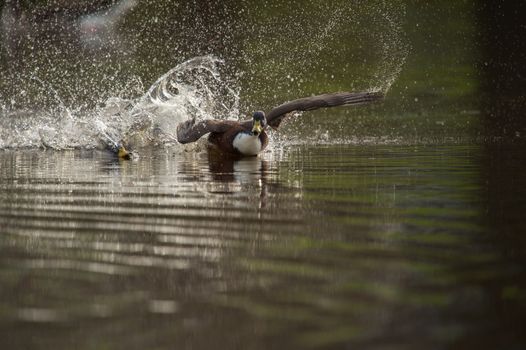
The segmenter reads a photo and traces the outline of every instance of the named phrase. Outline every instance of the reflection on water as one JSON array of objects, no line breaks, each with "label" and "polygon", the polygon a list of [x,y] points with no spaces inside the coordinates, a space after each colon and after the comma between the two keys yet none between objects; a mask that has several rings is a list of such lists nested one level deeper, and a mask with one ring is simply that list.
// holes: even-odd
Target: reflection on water
[{"label": "reflection on water", "polygon": [[494,348],[519,344],[525,337],[520,333],[526,301],[524,266],[500,250],[494,226],[486,226],[485,172],[480,172],[481,155],[478,147],[458,146],[303,146],[290,149],[281,158],[271,153],[239,161],[220,159],[204,153],[183,153],[170,149],[144,149],[139,160],[121,163],[100,152],[62,152],[24,151],[0,153],[0,328],[6,348],[111,348],[211,348],[332,347],[340,348],[345,344],[362,348]]}]

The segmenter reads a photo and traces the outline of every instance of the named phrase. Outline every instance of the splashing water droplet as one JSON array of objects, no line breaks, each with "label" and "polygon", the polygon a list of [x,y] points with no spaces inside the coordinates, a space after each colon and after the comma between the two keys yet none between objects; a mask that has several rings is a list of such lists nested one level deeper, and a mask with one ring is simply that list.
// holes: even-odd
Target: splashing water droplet
[{"label": "splashing water droplet", "polygon": [[[387,92],[400,73],[409,51],[401,25],[404,12],[401,0],[348,3],[342,0],[332,3],[308,1],[298,8],[297,4],[276,1],[236,8],[241,16],[231,16],[235,21],[220,21],[228,24],[214,29],[233,39],[219,41],[223,44],[243,43],[226,51],[212,49],[187,51],[183,42],[170,44],[171,57],[198,55],[204,52],[218,52],[228,63],[211,55],[192,58],[172,68],[146,89],[141,78],[130,67],[135,56],[114,56],[100,51],[98,58],[85,63],[75,57],[71,63],[61,56],[65,49],[56,42],[57,54],[38,55],[43,45],[34,40],[28,42],[31,69],[13,75],[14,83],[4,84],[9,88],[14,87],[14,93],[0,96],[0,148],[43,147],[54,149],[112,147],[124,140],[136,145],[174,143],[173,133],[179,123],[189,118],[204,119],[208,118],[239,119],[240,111],[270,108],[288,100],[325,92],[363,90]],[[158,67],[166,56],[152,49],[147,62],[136,62],[153,77],[159,77]],[[164,29],[166,18],[160,13],[152,13],[144,24],[146,29]],[[126,42],[124,36],[114,32],[110,44],[118,44],[119,38]],[[95,24],[94,15],[82,18],[80,23]],[[137,4],[136,0],[121,0],[120,4]],[[243,28],[243,33],[234,36],[235,28]],[[154,31],[147,32],[146,38],[151,40]],[[313,137],[323,139],[322,131]],[[102,38],[86,32],[93,39]],[[61,87],[63,81],[74,82]],[[283,135],[287,140],[295,135]],[[181,27],[186,22],[180,18]]]},{"label": "splashing water droplet", "polygon": [[30,110],[17,110],[6,113],[0,120],[0,148],[41,147],[56,149],[108,147],[114,148],[124,140],[138,146],[145,144],[175,142],[174,138],[171,134],[179,123],[189,118],[195,117],[199,119],[212,118],[236,118],[238,114],[239,94],[235,88],[220,77],[220,67],[224,62],[212,56],[203,56],[191,59],[178,65],[159,78],[142,96],[136,99],[128,99],[113,97],[106,100],[102,107],[98,107],[87,111],[73,110],[67,107],[56,90],[37,77],[32,77],[54,94],[59,106],[49,110],[34,111]]}]

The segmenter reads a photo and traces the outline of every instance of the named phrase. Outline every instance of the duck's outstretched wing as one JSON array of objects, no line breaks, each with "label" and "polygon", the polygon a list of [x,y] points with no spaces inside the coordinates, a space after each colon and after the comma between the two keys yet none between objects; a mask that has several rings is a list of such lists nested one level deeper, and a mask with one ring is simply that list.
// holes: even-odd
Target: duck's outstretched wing
[{"label": "duck's outstretched wing", "polygon": [[279,106],[274,108],[268,113],[266,117],[268,125],[274,128],[278,128],[281,122],[286,116],[289,113],[295,111],[307,111],[321,108],[368,103],[381,99],[384,96],[382,92],[360,92],[356,93],[346,92],[340,92],[336,93],[331,93],[308,97],[287,102]]},{"label": "duck's outstretched wing", "polygon": [[177,127],[176,133],[177,141],[183,144],[197,141],[200,138],[204,135],[211,132],[219,132],[217,133],[226,132],[229,128],[237,126],[236,122],[225,120],[218,120],[212,119],[196,122],[195,117],[189,120],[179,124]]}]

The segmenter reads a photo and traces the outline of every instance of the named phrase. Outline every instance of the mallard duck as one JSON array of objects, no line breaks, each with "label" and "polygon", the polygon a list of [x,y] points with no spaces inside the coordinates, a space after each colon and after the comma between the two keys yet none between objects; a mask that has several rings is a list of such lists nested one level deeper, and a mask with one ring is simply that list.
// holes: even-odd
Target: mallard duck
[{"label": "mallard duck", "polygon": [[360,92],[356,93],[344,92],[338,92],[302,98],[287,102],[272,109],[267,115],[262,111],[255,111],[251,119],[243,121],[221,120],[213,119],[198,121],[194,118],[177,125],[177,141],[184,144],[196,141],[204,135],[209,133],[208,142],[219,150],[225,153],[241,156],[257,156],[268,144],[268,138],[265,131],[268,126],[277,129],[284,118],[292,112],[297,111],[307,111],[321,108],[368,103],[381,99],[384,95],[380,92]]},{"label": "mallard duck", "polygon": [[132,160],[134,155],[134,154],[126,149],[126,147],[122,141],[119,143],[113,142],[111,139],[108,143],[108,140],[105,146],[106,146],[106,150],[110,151],[111,153],[119,159],[128,160]]},{"label": "mallard duck", "polygon": [[132,154],[132,153],[127,150],[126,149],[123,145],[119,145],[117,149],[117,154],[118,158],[126,160],[131,160],[133,155]]}]

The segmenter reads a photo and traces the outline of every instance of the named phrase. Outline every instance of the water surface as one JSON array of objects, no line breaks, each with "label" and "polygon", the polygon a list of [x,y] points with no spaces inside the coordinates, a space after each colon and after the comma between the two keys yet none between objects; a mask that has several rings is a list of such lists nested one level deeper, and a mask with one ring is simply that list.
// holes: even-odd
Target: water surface
[{"label": "water surface", "polygon": [[358,347],[368,349],[519,348],[524,342],[522,327],[526,302],[524,252],[517,247],[512,256],[508,246],[520,243],[519,236],[507,235],[505,245],[495,224],[501,216],[488,201],[487,181],[503,181],[484,169],[488,158],[477,145],[304,145],[269,151],[260,157],[234,161],[213,158],[206,152],[182,152],[176,148],[141,149],[139,160],[123,163],[100,151],[21,151],[0,153],[0,286],[0,331],[6,348],[146,348],[241,349]]}]

